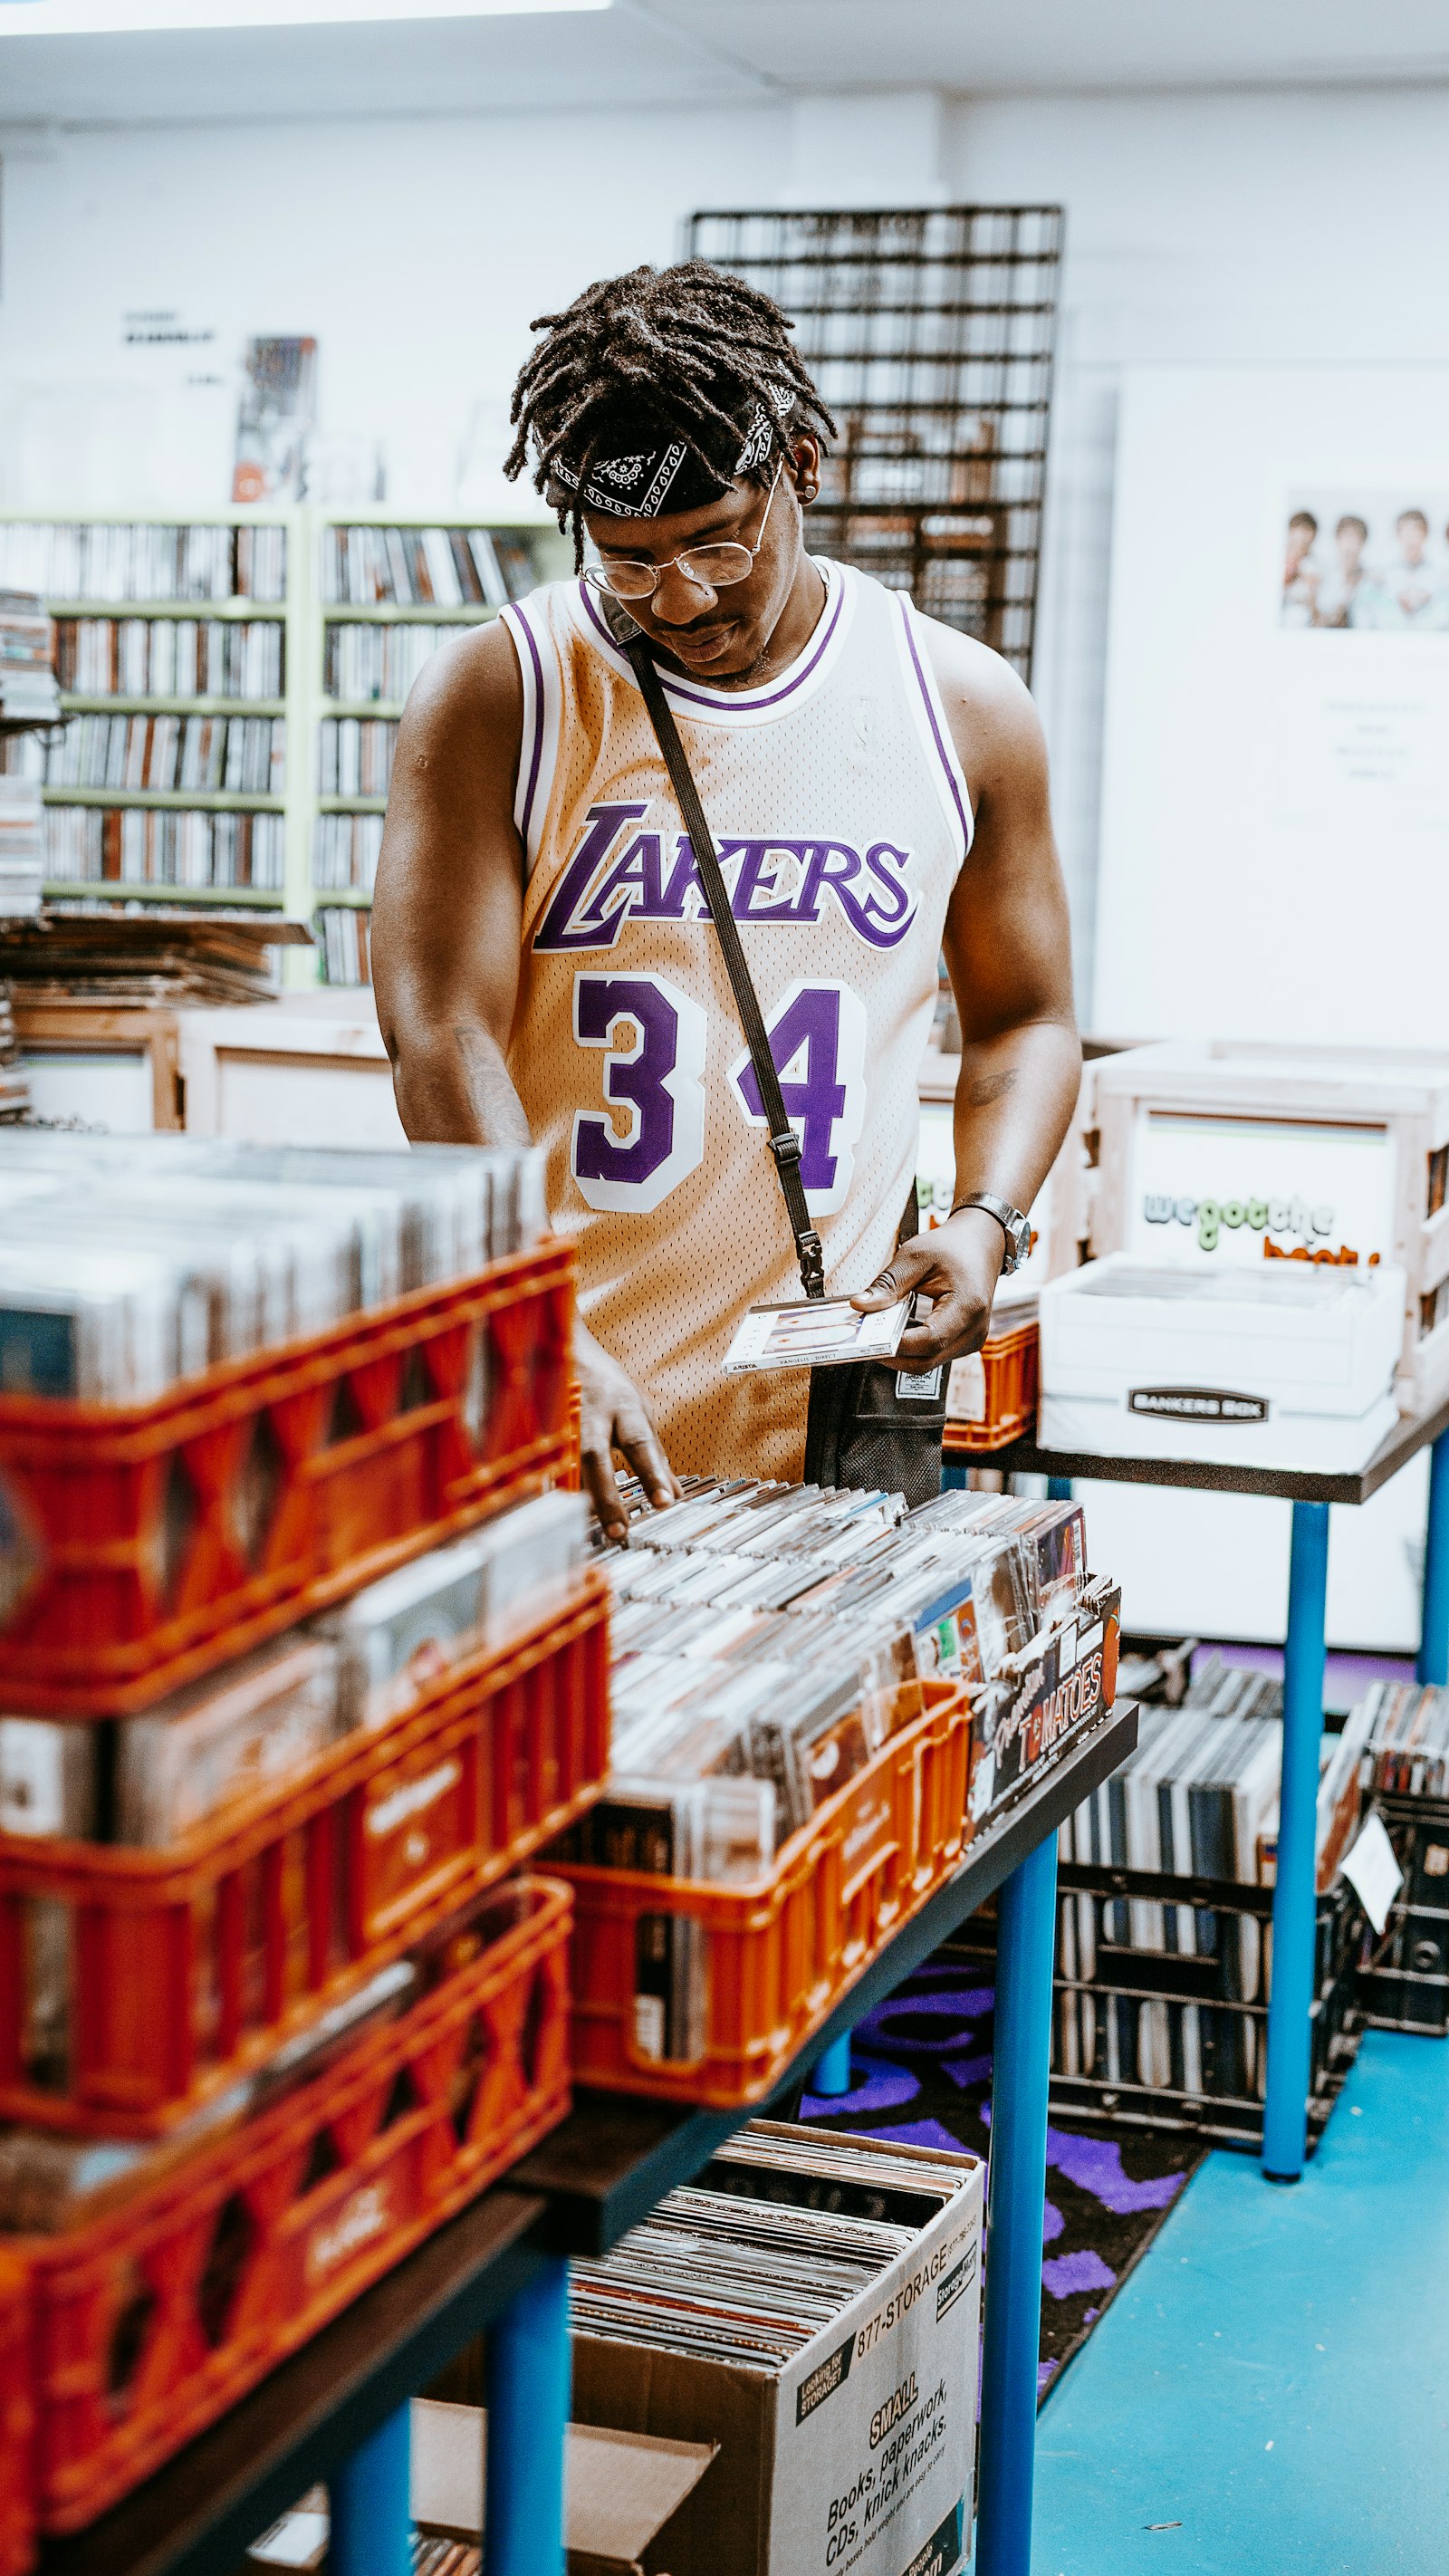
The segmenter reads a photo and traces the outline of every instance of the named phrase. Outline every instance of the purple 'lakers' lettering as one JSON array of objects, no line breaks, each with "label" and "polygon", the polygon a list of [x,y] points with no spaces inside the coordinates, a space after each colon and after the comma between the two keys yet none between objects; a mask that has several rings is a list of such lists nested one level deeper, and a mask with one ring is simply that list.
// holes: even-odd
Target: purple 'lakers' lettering
[{"label": "purple 'lakers' lettering", "polygon": [[556,894],[534,939],[535,949],[562,950],[613,944],[617,922],[602,942],[594,935],[584,912],[578,927],[569,928],[571,918],[580,908],[594,876],[601,870],[626,823],[639,820],[647,811],[646,803],[604,804],[590,807],[585,832],[578,849],[562,871]]},{"label": "purple 'lakers' lettering", "polygon": [[[718,850],[735,917],[742,922],[802,924],[818,922],[823,907],[832,903],[859,937],[878,950],[892,949],[903,940],[916,914],[919,894],[906,880],[911,853],[886,842],[873,843],[864,854],[840,839],[722,839]],[[614,948],[626,922],[705,920],[705,907],[688,835],[674,835],[673,858],[666,862],[663,836],[644,830],[619,847],[626,825],[640,821],[647,807],[623,803],[591,806],[578,848],[561,873],[558,888],[534,936],[534,949],[543,952]]]},{"label": "purple 'lakers' lettering", "polygon": [[655,833],[640,833],[631,840],[620,858],[616,860],[590,898],[584,918],[587,925],[601,926],[616,912],[622,917],[636,909],[650,918],[661,918],[663,906],[662,858],[660,836]]}]

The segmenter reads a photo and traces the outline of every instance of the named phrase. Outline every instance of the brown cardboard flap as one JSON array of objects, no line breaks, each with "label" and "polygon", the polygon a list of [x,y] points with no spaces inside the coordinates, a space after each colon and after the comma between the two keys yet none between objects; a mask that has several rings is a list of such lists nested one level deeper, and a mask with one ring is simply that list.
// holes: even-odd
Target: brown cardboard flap
[{"label": "brown cardboard flap", "polygon": [[[565,2538],[574,2575],[601,2564],[611,2570],[634,2568],[646,2548],[702,2477],[719,2447],[713,2442],[662,2439],[572,2423],[568,2429],[565,2466]],[[412,2402],[412,2514],[419,2527],[464,2539],[478,2539],[482,2528],[487,2415],[469,2406],[420,2399]]]},{"label": "brown cardboard flap", "polygon": [[649,2438],[692,2447],[705,2440],[721,2453],[707,2482],[685,2500],[669,2528],[664,2564],[690,2568],[707,2565],[718,2576],[732,2576],[764,2566],[768,2538],[777,2379],[772,2372],[729,2367],[699,2357],[601,2341],[587,2334],[573,2335],[573,2429],[625,2427],[627,2439]]}]

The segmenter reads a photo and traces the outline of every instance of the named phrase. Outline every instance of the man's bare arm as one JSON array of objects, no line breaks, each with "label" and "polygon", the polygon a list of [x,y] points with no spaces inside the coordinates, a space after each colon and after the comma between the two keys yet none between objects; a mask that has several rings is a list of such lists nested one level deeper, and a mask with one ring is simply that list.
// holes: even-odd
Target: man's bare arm
[{"label": "man's bare arm", "polygon": [[503,1144],[529,1141],[528,1123],[505,1063],[521,972],[523,861],[511,808],[522,727],[522,691],[516,658],[505,628],[496,624],[475,631],[428,662],[411,692],[399,731],[373,909],[373,967],[380,1027],[393,1065],[399,1115],[414,1141]]},{"label": "man's bare arm", "polygon": [[1028,692],[1007,665],[978,646],[966,662],[967,639],[952,637],[960,677],[945,701],[973,797],[976,821],[973,842],[948,910],[943,947],[961,1022],[963,1046],[955,1109],[956,1195],[985,1189],[1028,1209],[1058,1152],[1077,1096],[1081,1060],[1074,1015],[1068,907],[1051,823],[1047,757],[1039,718]]},{"label": "man's bare arm", "polygon": [[[976,832],[948,909],[943,948],[962,1025],[963,1049],[955,1103],[956,1196],[984,1190],[1028,1210],[1065,1136],[1078,1091],[1081,1061],[1072,996],[1069,914],[1051,825],[1045,743],[1031,697],[1004,660],[972,641],[933,624],[927,631],[948,720],[973,798]],[[935,1300],[930,1321],[903,1338],[901,1355],[919,1369],[980,1346],[1005,1252],[1003,1230],[989,1213],[968,1209],[900,1251],[891,1265],[898,1288],[920,1287]]]},{"label": "man's bare arm", "polygon": [[[529,1123],[506,1064],[520,981],[523,907],[523,854],[512,815],[522,727],[522,694],[516,658],[506,629],[496,624],[470,633],[424,666],[401,721],[373,908],[373,969],[380,1026],[391,1059],[400,1118],[413,1141],[501,1145],[530,1142]],[[620,1449],[658,1506],[679,1492],[640,1393],[580,1321],[575,1327],[575,1363],[581,1386],[581,1439],[585,1482],[605,1530],[621,1536],[627,1525],[611,1458]]]}]

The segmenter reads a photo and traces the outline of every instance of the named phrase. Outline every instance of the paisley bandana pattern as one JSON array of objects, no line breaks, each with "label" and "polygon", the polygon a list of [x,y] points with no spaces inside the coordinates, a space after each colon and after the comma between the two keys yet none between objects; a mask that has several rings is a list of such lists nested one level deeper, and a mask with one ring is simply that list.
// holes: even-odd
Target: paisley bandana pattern
[{"label": "paisley bandana pattern", "polygon": [[[740,431],[741,442],[732,463],[707,458],[679,439],[593,461],[581,491],[586,509],[622,518],[649,518],[704,507],[723,493],[738,477],[759,470],[771,452],[773,426],[766,405],[760,402]],[[566,462],[556,458],[550,469],[551,478],[570,496],[580,491],[579,475]],[[769,387],[769,403],[778,421],[785,421],[796,398],[788,386]]]}]

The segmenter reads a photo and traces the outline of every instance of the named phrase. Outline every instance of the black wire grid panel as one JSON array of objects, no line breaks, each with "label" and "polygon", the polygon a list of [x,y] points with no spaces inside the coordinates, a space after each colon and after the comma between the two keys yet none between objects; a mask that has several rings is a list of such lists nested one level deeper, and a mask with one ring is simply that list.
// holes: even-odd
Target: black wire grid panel
[{"label": "black wire grid panel", "polygon": [[891,587],[908,589],[923,611],[998,648],[1029,680],[1033,648],[1063,213],[1059,207],[954,207],[915,210],[702,212],[691,219],[689,249],[771,294],[797,324],[797,343],[841,429],[811,521],[811,550],[854,563]]}]

